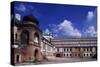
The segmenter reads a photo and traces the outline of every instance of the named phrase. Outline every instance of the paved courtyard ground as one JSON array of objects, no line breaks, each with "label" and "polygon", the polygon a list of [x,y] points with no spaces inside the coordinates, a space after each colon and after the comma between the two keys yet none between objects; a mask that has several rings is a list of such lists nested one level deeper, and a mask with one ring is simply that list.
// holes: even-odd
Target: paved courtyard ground
[{"label": "paved courtyard ground", "polygon": [[42,62],[31,63],[27,63],[15,64],[18,65],[33,65],[44,64],[48,64],[61,63],[66,63],[79,62],[83,62],[92,61],[96,61],[96,59],[94,58],[64,58],[52,57],[48,57],[48,60],[40,61]]},{"label": "paved courtyard ground", "polygon": [[61,58],[53,57],[49,57],[48,60],[46,60],[42,62],[38,62],[35,64],[47,64],[60,63],[66,63],[75,62],[79,62],[92,61],[96,61],[96,59],[92,58]]}]

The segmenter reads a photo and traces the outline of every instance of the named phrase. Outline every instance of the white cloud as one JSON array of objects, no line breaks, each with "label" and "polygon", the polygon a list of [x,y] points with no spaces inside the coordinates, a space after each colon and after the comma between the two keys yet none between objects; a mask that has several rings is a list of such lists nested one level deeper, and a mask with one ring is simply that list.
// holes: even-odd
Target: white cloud
[{"label": "white cloud", "polygon": [[77,37],[81,37],[82,36],[80,32],[77,28],[74,28],[71,21],[65,20],[63,22],[58,25],[59,26],[58,30],[62,31],[64,35],[72,36]]},{"label": "white cloud", "polygon": [[71,21],[65,20],[64,21],[57,25],[54,25],[53,23],[52,30],[53,32],[55,37],[59,37],[61,35],[62,37],[62,35],[66,37],[66,36],[69,37],[81,37],[82,35],[80,31],[76,28],[75,29]]},{"label": "white cloud", "polygon": [[[88,37],[96,37],[97,35],[96,25],[97,21],[97,17],[96,13],[97,15],[97,10],[95,8],[95,11],[88,11],[86,17],[86,22],[85,20],[86,24],[84,24],[84,27],[85,29],[83,33],[83,36]],[[87,22],[88,22],[88,23],[87,24]]]},{"label": "white cloud", "polygon": [[87,20],[89,21],[93,19],[94,17],[94,13],[91,11],[89,11],[87,15]]},{"label": "white cloud", "polygon": [[88,27],[88,28],[85,32],[85,36],[87,36],[90,37],[88,36],[92,37],[96,37],[97,35],[97,31],[96,31],[94,26],[92,26]]},{"label": "white cloud", "polygon": [[15,18],[20,21],[21,19],[21,15],[19,14],[15,14]]},{"label": "white cloud", "polygon": [[17,7],[16,8],[17,10],[22,11],[26,11],[26,8],[24,4],[22,4]]},{"label": "white cloud", "polygon": [[[64,21],[57,25],[58,24],[54,24],[50,25],[51,28],[55,36],[59,37],[60,33],[61,35],[62,37],[62,35],[66,37],[66,36],[77,37],[96,37],[97,36],[96,23],[96,10],[95,12],[93,11],[88,11],[86,17],[85,21],[84,26],[81,30],[80,32],[77,28],[75,28],[72,22],[66,19]],[[87,24],[87,22],[88,22],[88,23]]]}]

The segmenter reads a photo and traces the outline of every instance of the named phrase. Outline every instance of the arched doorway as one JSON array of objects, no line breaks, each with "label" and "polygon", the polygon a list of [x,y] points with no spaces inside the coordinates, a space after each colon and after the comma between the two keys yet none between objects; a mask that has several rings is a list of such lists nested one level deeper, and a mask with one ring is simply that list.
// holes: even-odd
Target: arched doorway
[{"label": "arched doorway", "polygon": [[29,32],[25,30],[23,31],[22,32],[20,38],[21,36],[21,44],[28,44],[29,42]]},{"label": "arched doorway", "polygon": [[38,59],[38,49],[35,49],[34,54],[35,61],[39,60]]},{"label": "arched doorway", "polygon": [[61,54],[57,53],[59,54],[56,54],[56,57],[61,57]]},{"label": "arched doorway", "polygon": [[21,55],[17,54],[16,57],[16,63],[20,63],[21,59]]}]

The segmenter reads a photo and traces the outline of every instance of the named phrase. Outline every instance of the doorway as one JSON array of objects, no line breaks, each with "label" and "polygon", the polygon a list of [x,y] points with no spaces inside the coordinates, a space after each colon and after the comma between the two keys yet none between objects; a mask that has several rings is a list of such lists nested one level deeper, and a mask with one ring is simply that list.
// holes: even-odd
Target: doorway
[{"label": "doorway", "polygon": [[61,54],[56,54],[56,57],[61,57]]},{"label": "doorway", "polygon": [[34,57],[36,61],[38,58],[38,49],[35,49],[34,53]]},{"label": "doorway", "polygon": [[20,61],[20,55],[16,55],[16,63],[19,63]]}]

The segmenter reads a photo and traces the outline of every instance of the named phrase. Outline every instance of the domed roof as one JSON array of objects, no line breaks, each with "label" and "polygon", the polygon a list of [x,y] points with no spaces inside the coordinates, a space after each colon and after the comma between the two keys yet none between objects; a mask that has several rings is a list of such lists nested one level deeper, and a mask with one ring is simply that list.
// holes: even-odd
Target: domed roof
[{"label": "domed roof", "polygon": [[[33,16],[32,15],[28,15],[23,17],[23,21],[32,21],[30,22],[34,23],[38,25],[39,23],[37,19]],[[29,22],[25,22],[23,23],[27,23]]]}]

